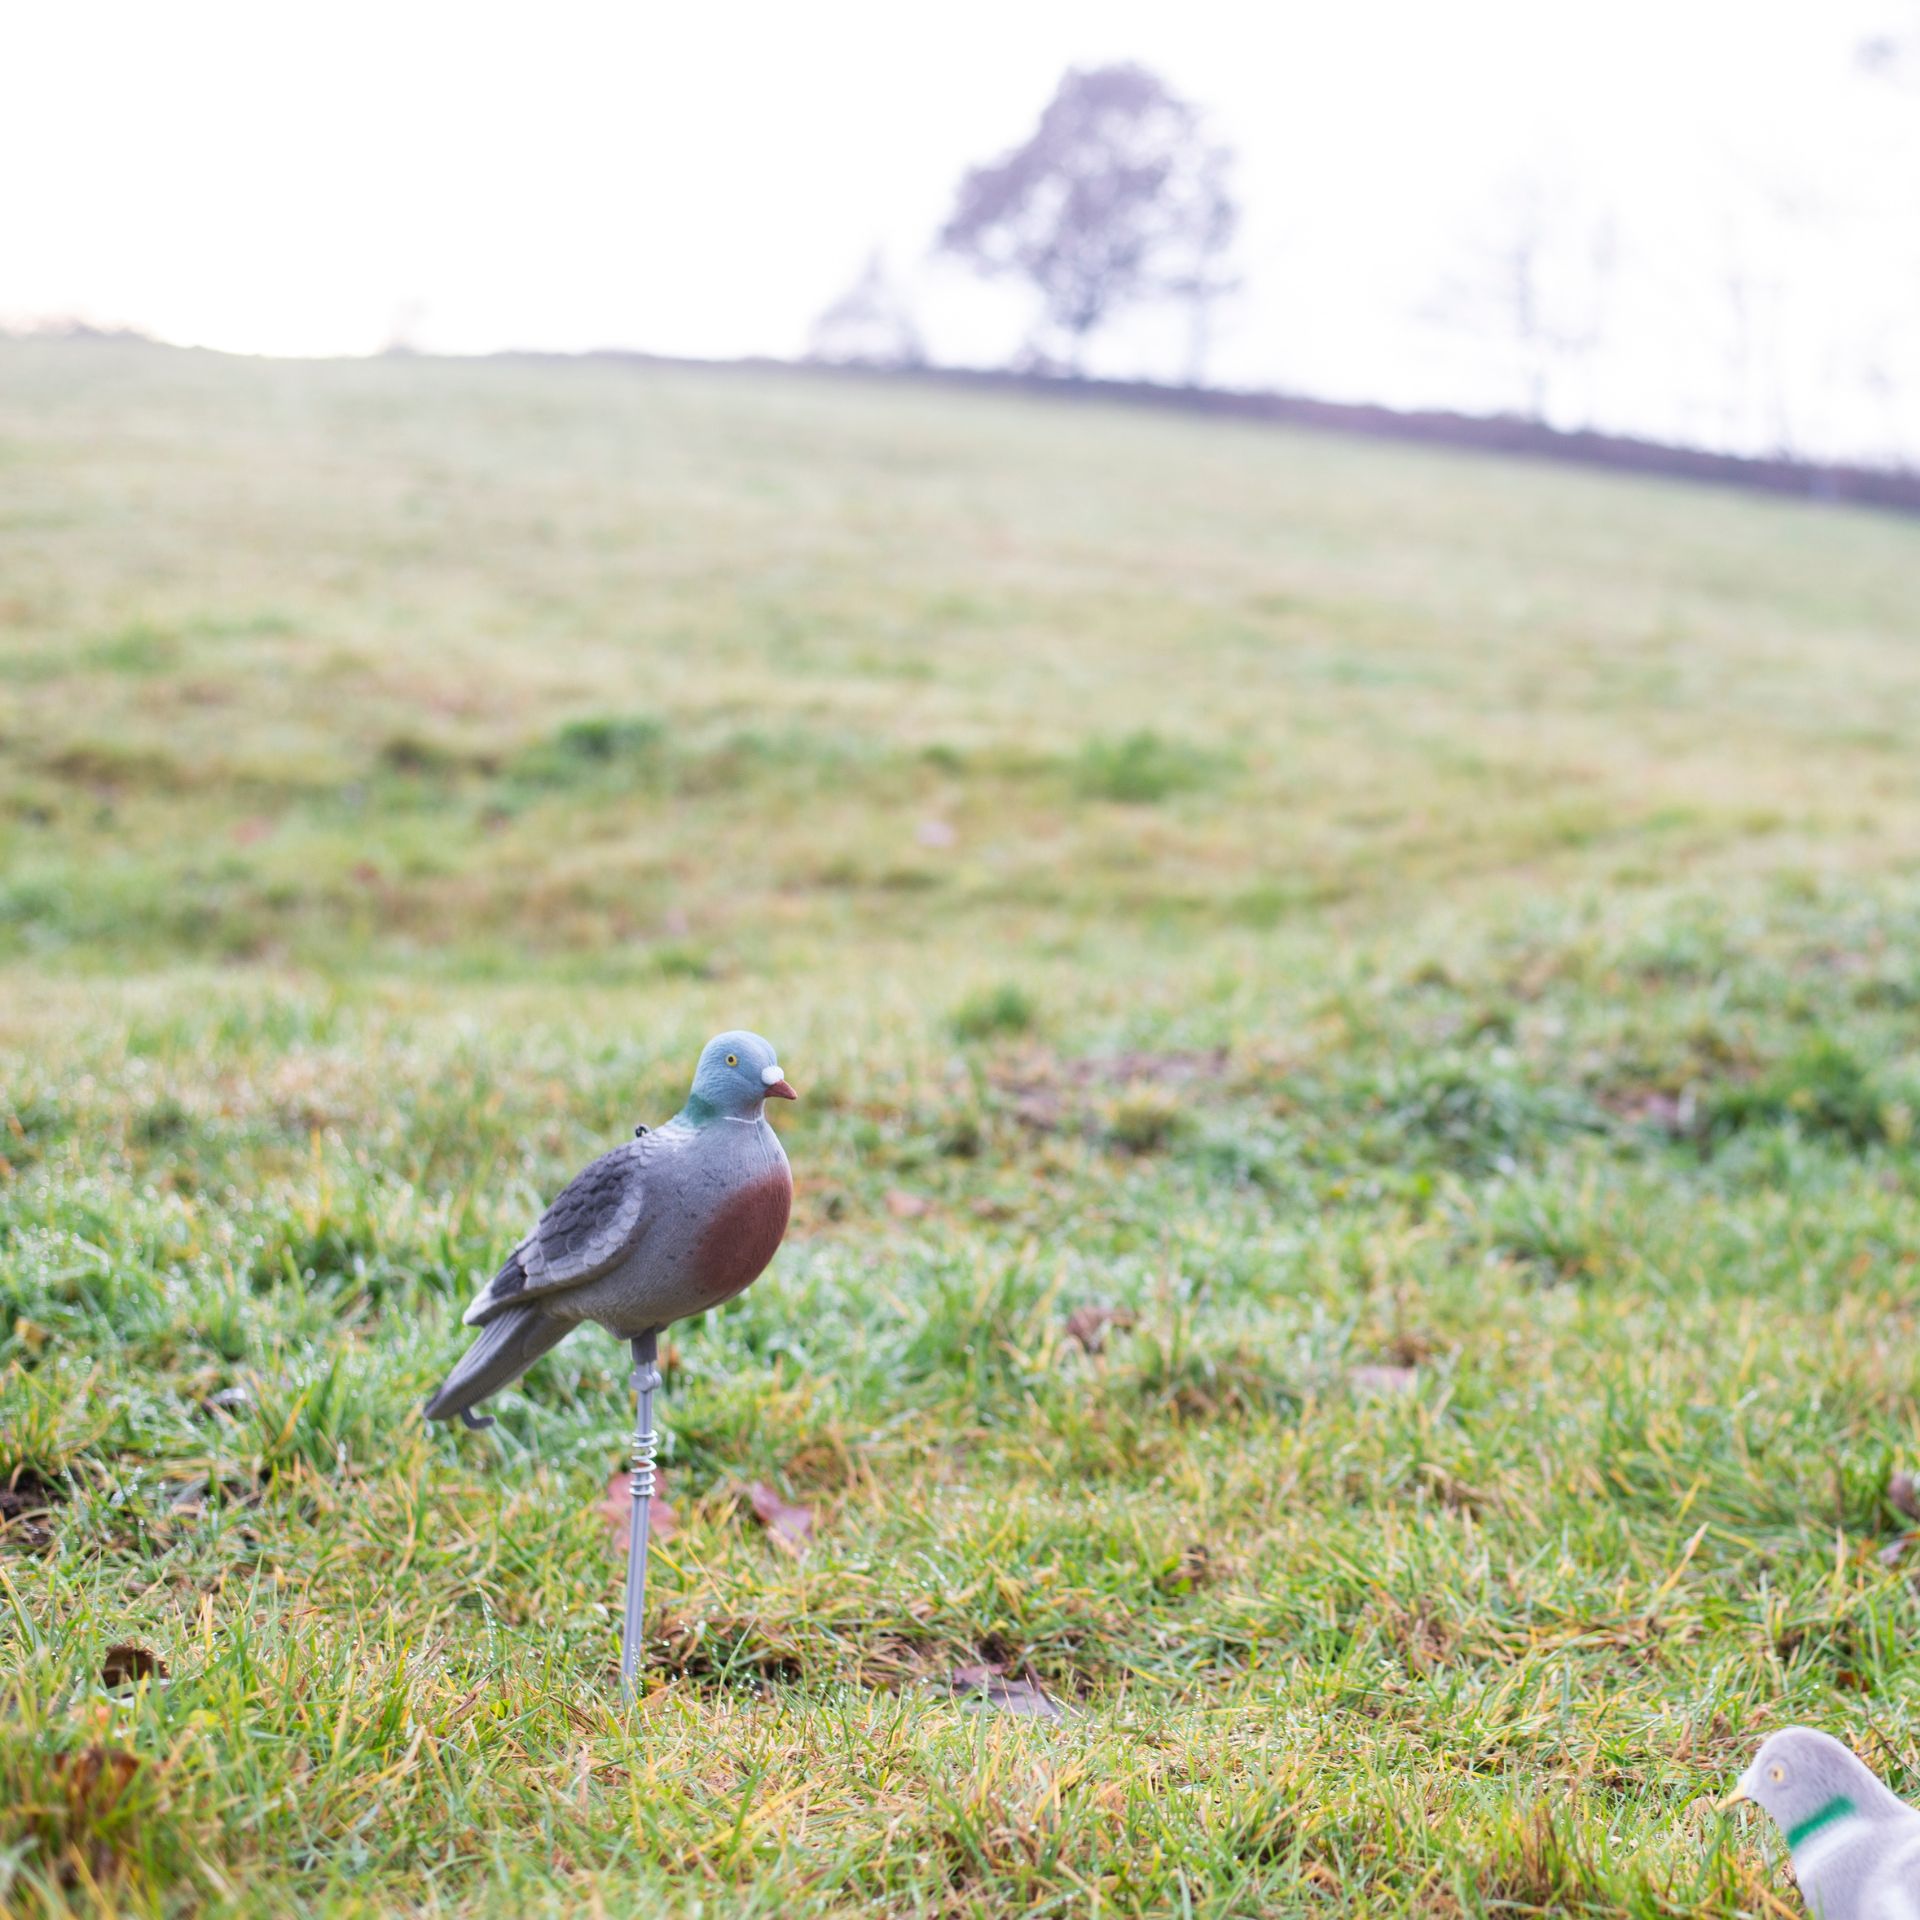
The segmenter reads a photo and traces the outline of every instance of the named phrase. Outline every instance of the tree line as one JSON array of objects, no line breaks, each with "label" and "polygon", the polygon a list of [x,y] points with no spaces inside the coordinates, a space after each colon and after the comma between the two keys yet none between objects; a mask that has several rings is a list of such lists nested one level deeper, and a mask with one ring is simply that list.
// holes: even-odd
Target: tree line
[{"label": "tree line", "polygon": [[[1205,386],[1219,304],[1241,287],[1231,258],[1241,219],[1232,150],[1214,135],[1201,112],[1144,65],[1125,63],[1067,71],[1024,142],[963,174],[933,248],[989,280],[1018,284],[1031,296],[1031,318],[1010,370],[1074,378],[1085,374],[1092,344],[1118,321],[1149,308],[1184,316],[1186,385]],[[1525,178],[1495,198],[1423,312],[1430,321],[1498,350],[1510,382],[1510,412],[1530,422],[1591,418],[1590,396],[1614,302],[1620,248],[1613,219],[1547,178]],[[1729,227],[1718,291],[1726,320],[1724,420],[1706,435],[1733,446],[1748,438],[1789,459],[1808,443],[1781,353],[1783,288],[1758,271]],[[927,346],[910,304],[876,253],[856,281],[815,323],[810,354],[823,361],[897,367],[927,365]],[[1909,25],[1860,44],[1858,66],[1883,81],[1920,82],[1920,4]]]},{"label": "tree line", "polygon": [[[1019,371],[1080,375],[1098,331],[1131,309],[1176,302],[1188,317],[1188,383],[1203,383],[1215,305],[1239,284],[1225,264],[1241,214],[1230,184],[1233,153],[1210,137],[1199,111],[1143,65],[1126,63],[1067,71],[1029,138],[1008,153],[966,171],[935,246],[990,279],[1021,281],[1036,295],[1034,317],[1015,363]],[[815,323],[815,357],[897,365],[921,364],[926,354],[917,325],[876,254],[852,287]]]}]

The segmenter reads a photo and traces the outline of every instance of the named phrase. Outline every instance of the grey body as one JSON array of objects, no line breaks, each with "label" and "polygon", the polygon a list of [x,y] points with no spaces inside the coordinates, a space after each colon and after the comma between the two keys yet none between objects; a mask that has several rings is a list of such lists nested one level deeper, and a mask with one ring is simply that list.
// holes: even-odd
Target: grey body
[{"label": "grey body", "polygon": [[762,1108],[766,1096],[792,1097],[767,1042],[739,1031],[710,1042],[686,1109],[658,1129],[645,1131],[592,1163],[565,1188],[470,1306],[464,1320],[482,1333],[425,1408],[430,1418],[472,1417],[469,1409],[505,1386],[575,1327],[590,1320],[628,1341],[720,1304],[743,1290],[765,1267],[786,1231],[792,1178],[785,1153]]},{"label": "grey body", "polygon": [[1902,1802],[1842,1743],[1811,1728],[1795,1727],[1771,1736],[1741,1779],[1736,1796],[1753,1800],[1769,1813],[1788,1838],[1795,1875],[1812,1920],[1920,1920],[1920,1812]]},{"label": "grey body", "polygon": [[747,1194],[771,1183],[791,1194],[790,1168],[778,1136],[762,1114],[749,1119],[722,1117],[700,1126],[681,1116],[618,1147],[591,1164],[562,1192],[463,1316],[468,1325],[484,1326],[508,1309],[538,1300],[544,1313],[573,1325],[591,1319],[625,1340],[711,1308],[742,1290],[761,1269],[716,1265],[719,1255],[700,1256],[703,1243]]}]

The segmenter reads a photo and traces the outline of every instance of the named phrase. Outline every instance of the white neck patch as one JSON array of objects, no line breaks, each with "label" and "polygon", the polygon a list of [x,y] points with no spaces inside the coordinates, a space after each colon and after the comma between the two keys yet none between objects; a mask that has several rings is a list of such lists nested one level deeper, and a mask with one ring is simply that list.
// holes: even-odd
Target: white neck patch
[{"label": "white neck patch", "polygon": [[1833,1855],[1850,1847],[1859,1836],[1860,1817],[1857,1812],[1844,1816],[1811,1837],[1791,1854],[1797,1877],[1819,1871]]}]

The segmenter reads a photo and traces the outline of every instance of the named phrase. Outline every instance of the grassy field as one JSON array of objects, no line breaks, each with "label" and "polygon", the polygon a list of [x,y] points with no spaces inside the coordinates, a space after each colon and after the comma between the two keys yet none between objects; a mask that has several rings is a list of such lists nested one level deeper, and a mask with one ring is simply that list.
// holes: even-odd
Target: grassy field
[{"label": "grassy field", "polygon": [[[592,365],[256,364],[115,346],[0,345],[0,1910],[10,1914],[1786,1915],[1799,1909],[1771,1832],[1710,1808],[1767,1730],[1802,1719],[1852,1737],[1899,1790],[1920,1798],[1920,1605],[1888,1481],[1920,1458],[1920,525],[1860,514],[1181,418],[819,378]],[[677,1527],[656,1548],[647,1697],[623,1714],[614,1669],[622,1571],[602,1503],[629,1415],[620,1351],[592,1331],[563,1344],[476,1435],[421,1423],[475,1282],[585,1158],[677,1105],[700,1041],[729,1023],[769,1033],[804,1099],[778,1116],[799,1181],[794,1234],[753,1292],[668,1341],[666,1481]],[[799,1553],[754,1519],[755,1481],[814,1515]]]}]

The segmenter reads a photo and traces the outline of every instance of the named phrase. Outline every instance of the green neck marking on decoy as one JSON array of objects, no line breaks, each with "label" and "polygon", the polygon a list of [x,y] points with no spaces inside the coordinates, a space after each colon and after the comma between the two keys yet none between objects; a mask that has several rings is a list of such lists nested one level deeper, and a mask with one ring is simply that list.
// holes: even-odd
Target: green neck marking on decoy
[{"label": "green neck marking on decoy", "polygon": [[1816,1833],[1837,1821],[1857,1813],[1855,1802],[1845,1795],[1838,1795],[1825,1803],[1786,1833],[1785,1838],[1790,1850],[1797,1848]]}]

